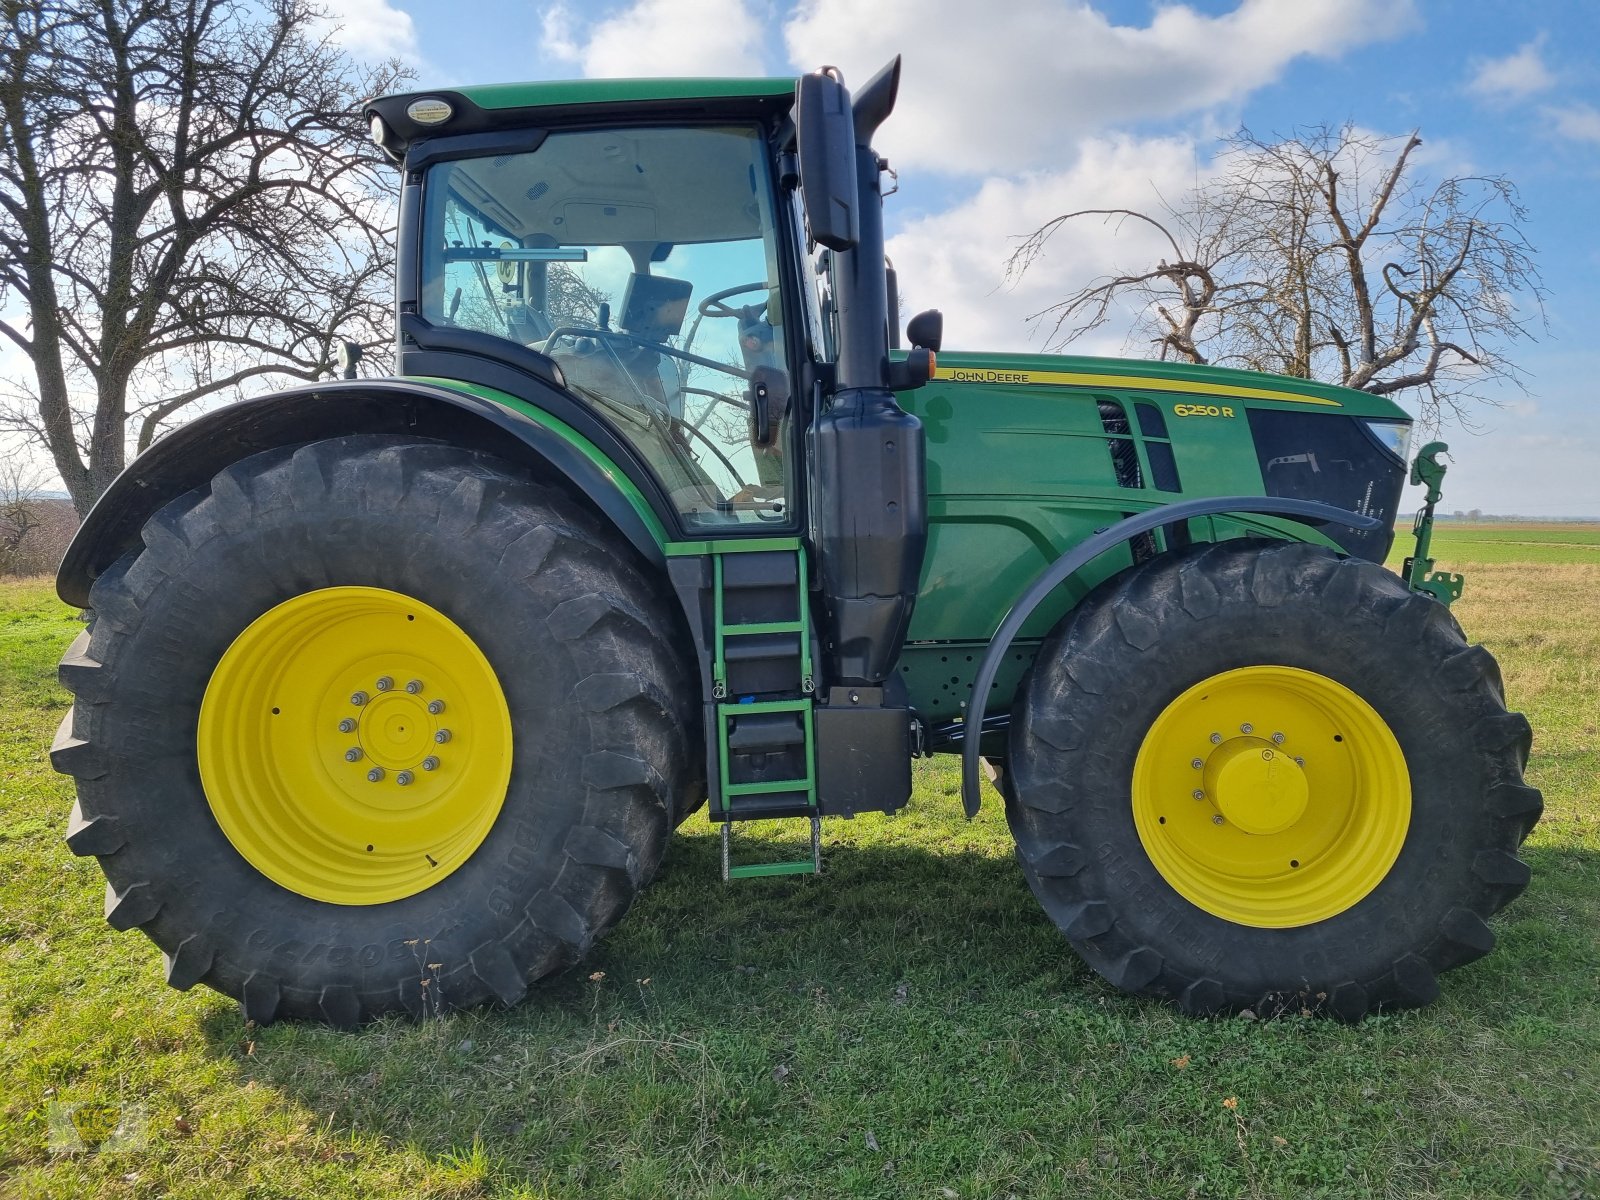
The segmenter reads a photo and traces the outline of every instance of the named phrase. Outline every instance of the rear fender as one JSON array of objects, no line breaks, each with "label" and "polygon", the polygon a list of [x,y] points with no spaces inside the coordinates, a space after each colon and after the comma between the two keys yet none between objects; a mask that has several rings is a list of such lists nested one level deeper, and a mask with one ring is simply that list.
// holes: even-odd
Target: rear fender
[{"label": "rear fender", "polygon": [[164,504],[205,483],[229,464],[265,450],[357,433],[392,433],[434,439],[488,452],[530,469],[537,477],[566,484],[572,493],[608,518],[646,560],[664,567],[665,530],[647,500],[622,469],[582,434],[554,416],[429,384],[395,378],[333,382],[283,391],[229,405],[202,416],[156,441],[118,476],[93,507],[66,552],[57,576],[57,594],[68,604],[86,608],[92,581],[138,541],[145,521]]}]

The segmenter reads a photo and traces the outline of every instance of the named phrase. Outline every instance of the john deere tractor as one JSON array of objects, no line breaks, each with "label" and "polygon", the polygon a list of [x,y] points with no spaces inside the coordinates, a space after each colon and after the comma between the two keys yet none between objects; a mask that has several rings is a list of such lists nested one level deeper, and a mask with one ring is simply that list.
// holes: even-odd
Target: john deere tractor
[{"label": "john deere tractor", "polygon": [[[917,755],[961,755],[964,808],[1003,801],[1025,880],[1072,946],[1113,984],[1204,1014],[1278,1001],[1347,1017],[1433,999],[1439,974],[1492,948],[1488,919],[1528,882],[1516,850],[1542,809],[1522,775],[1531,732],[1505,705],[1497,664],[1450,617],[1459,579],[1431,572],[1425,532],[1403,574],[1383,568],[1407,468],[1408,416],[1385,398],[1306,381],[1182,364],[942,352],[938,312],[914,317],[901,350],[873,136],[895,101],[898,59],[852,96],[834,70],[788,79],[551,82],[422,92],[371,101],[371,135],[401,173],[395,373],[284,390],[217,410],[153,444],[105,493],[65,557],[57,589],[90,618],[60,667],[75,700],[52,752],[78,790],[67,842],[105,870],[107,920],[155,941],[174,987],[204,983],[239,1000],[248,1019],[311,1018],[347,1027],[379,1015],[521,1001],[532,983],[581,959],[655,876],[672,830],[704,804],[723,835],[723,879],[820,870],[819,819],[904,807]],[[792,818],[812,849],[795,862],[754,862],[733,831],[750,818]],[[1438,494],[1434,448],[1413,469]]]}]

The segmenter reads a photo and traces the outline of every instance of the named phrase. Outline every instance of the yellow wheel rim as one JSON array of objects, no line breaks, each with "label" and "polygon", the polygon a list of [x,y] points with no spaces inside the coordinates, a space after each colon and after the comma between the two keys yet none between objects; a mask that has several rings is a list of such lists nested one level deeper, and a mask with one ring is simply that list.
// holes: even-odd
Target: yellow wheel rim
[{"label": "yellow wheel rim", "polygon": [[1133,814],[1139,838],[1156,869],[1180,895],[1205,911],[1234,923],[1267,928],[1300,927],[1333,917],[1366,897],[1391,870],[1408,832],[1411,807],[1410,779],[1403,752],[1384,719],[1356,693],[1324,675],[1285,666],[1252,666],[1217,674],[1184,691],[1159,714],[1141,744],[1133,776]]},{"label": "yellow wheel rim", "polygon": [[399,900],[434,885],[469,860],[493,826],[505,797],[512,761],[511,714],[489,661],[464,631],[438,610],[394,591],[365,587],[335,587],[302,594],[269,610],[249,625],[223,655],[204,692],[196,746],[201,779],[211,811],[235,849],[267,878],[298,894],[331,903],[365,905]]}]

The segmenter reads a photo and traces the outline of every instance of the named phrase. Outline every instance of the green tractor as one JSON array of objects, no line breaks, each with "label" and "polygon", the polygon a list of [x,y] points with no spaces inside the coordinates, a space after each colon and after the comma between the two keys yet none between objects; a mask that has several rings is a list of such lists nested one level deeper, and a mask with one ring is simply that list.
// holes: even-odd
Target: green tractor
[{"label": "green tractor", "polygon": [[[820,870],[819,819],[905,806],[914,756],[960,754],[968,816],[991,787],[1007,812],[1025,879],[1071,945],[1111,983],[1199,1014],[1286,1003],[1348,1018],[1433,999],[1439,973],[1490,950],[1488,919],[1528,883],[1517,849],[1542,809],[1522,777],[1531,731],[1505,704],[1496,662],[1465,639],[1446,606],[1460,581],[1430,574],[1425,529],[1403,576],[1383,569],[1406,469],[1409,418],[1387,399],[1301,380],[1169,363],[941,353],[939,313],[914,317],[901,350],[872,136],[894,107],[898,59],[852,96],[832,69],[794,79],[552,82],[425,92],[371,101],[372,137],[401,171],[395,376],[319,383],[231,405],[173,432],[136,459],[91,513],[60,568],[59,595],[90,613],[60,672],[75,698],[51,757],[77,784],[67,843],[101,862],[110,924],[141,929],[164,951],[168,983],[235,996],[251,1021],[309,1017],[348,1027],[379,1015],[521,1001],[531,984],[580,960],[655,876],[672,830],[704,804],[722,830],[724,879]],[[812,848],[799,862],[746,862],[729,833],[752,818],[792,818]],[[1438,494],[1433,453],[1417,460]]]}]

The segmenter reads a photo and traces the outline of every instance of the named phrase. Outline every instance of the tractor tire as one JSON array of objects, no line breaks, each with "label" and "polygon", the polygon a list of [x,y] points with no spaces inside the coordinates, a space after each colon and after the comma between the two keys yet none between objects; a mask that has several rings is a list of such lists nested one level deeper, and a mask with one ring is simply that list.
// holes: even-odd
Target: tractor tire
[{"label": "tractor tire", "polygon": [[107,879],[105,916],[116,929],[141,928],[165,954],[167,982],[183,990],[201,982],[238,1000],[248,1021],[302,1018],[348,1027],[393,1011],[421,1017],[489,1001],[516,1004],[532,982],[574,963],[618,920],[658,867],[673,822],[703,794],[696,678],[675,604],[623,540],[566,494],[533,482],[504,461],[448,445],[393,437],[349,436],[248,457],[157,512],[143,527],[142,543],[94,582],[90,625],[67,652],[59,676],[75,698],[51,752],[55,767],[77,780],[67,844],[76,854],[97,856]]},{"label": "tractor tire", "polygon": [[1251,540],[1197,546],[1157,558],[1104,583],[1061,622],[1041,650],[1013,717],[1006,808],[1027,880],[1048,914],[1093,969],[1121,990],[1174,1000],[1186,1013],[1322,1011],[1353,1021],[1375,1010],[1425,1005],[1438,994],[1437,974],[1485,955],[1495,940],[1486,920],[1524,890],[1530,873],[1515,852],[1542,812],[1541,796],[1522,780],[1531,738],[1526,719],[1505,709],[1499,668],[1483,646],[1469,646],[1447,609],[1380,567],[1305,544]]}]

